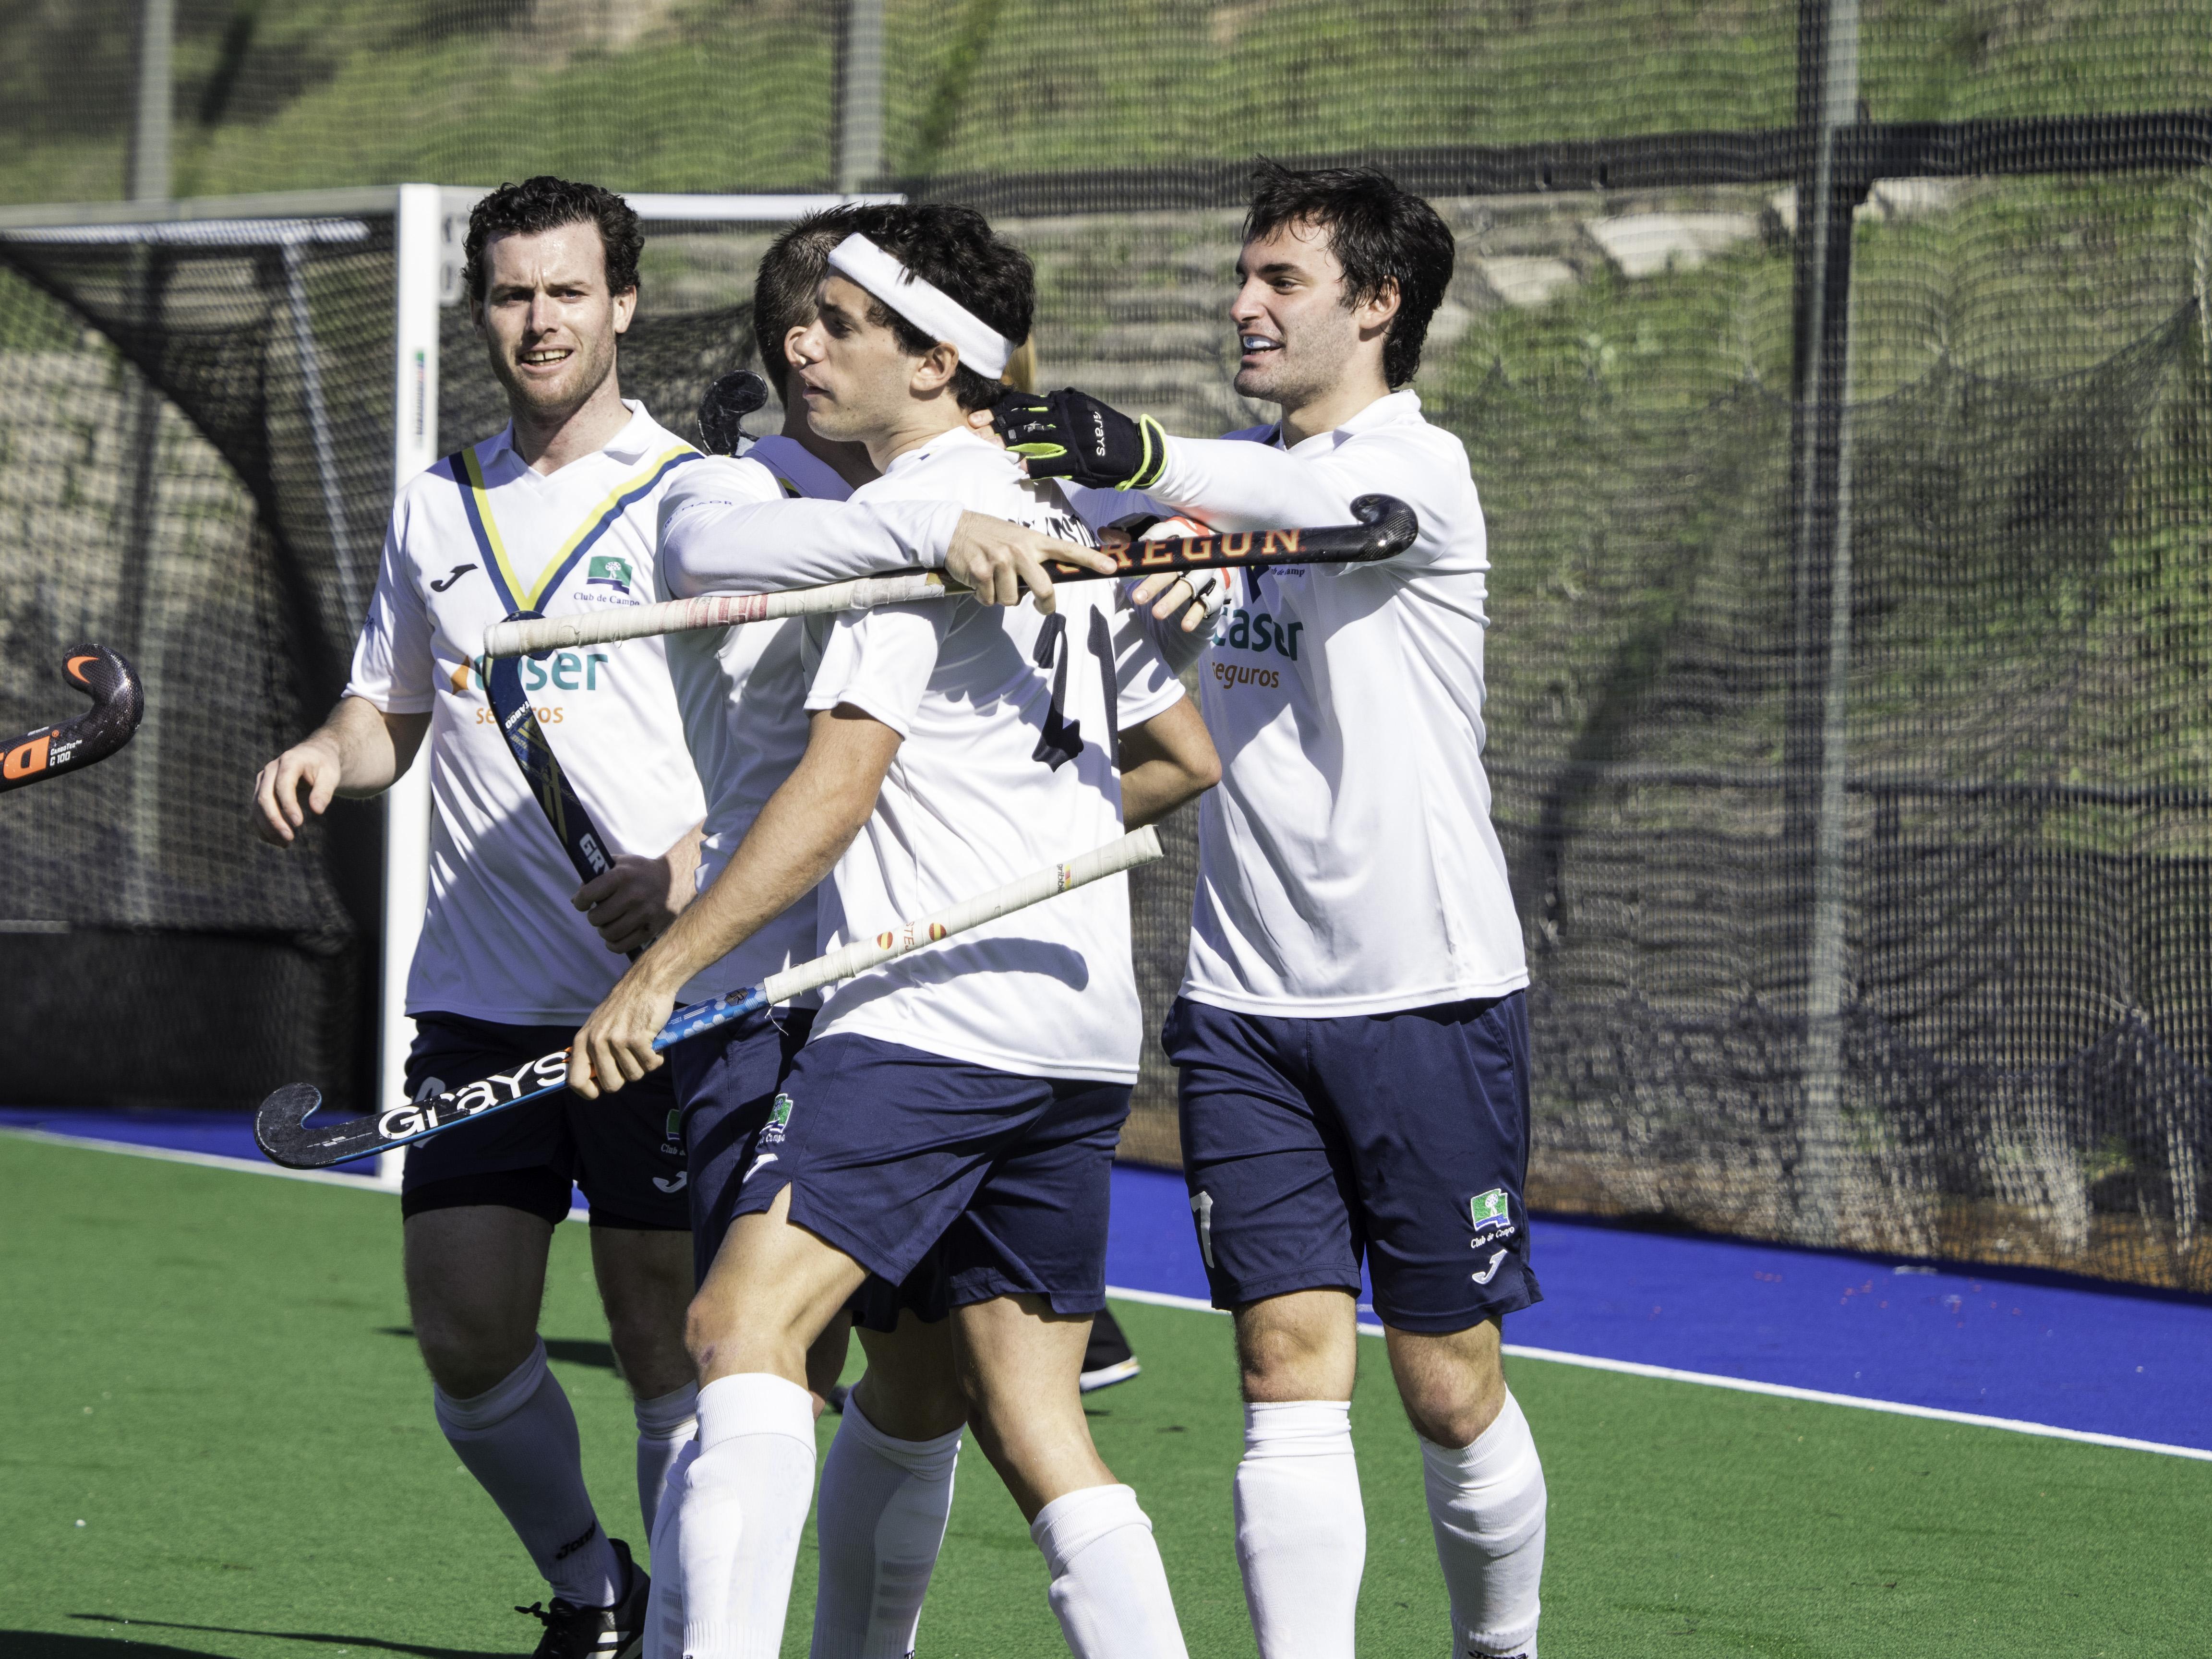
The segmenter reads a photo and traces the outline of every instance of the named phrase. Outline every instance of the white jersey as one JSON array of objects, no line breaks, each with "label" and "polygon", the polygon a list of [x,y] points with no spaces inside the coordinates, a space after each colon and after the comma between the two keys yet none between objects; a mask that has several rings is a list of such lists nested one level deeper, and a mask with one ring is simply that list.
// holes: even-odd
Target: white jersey
[{"label": "white jersey", "polygon": [[[821,505],[844,501],[851,489],[835,471],[793,439],[775,434],[755,441],[740,459],[710,457],[682,470],[662,496],[659,509],[660,578],[671,597],[690,598],[708,591],[760,592],[841,580],[919,561],[921,541],[941,547],[961,508],[949,503],[894,504],[875,513]],[[809,739],[802,622],[788,618],[666,635],[667,662],[691,756],[705,793],[706,812],[696,890],[703,893],[725,867],[766,803],[793,769]],[[678,1000],[686,1004],[750,986],[814,954],[818,925],[811,894],[685,983]]]},{"label": "white jersey", "polygon": [[[702,458],[633,402],[630,422],[599,452],[541,476],[514,452],[512,428],[422,472],[399,491],[347,691],[389,713],[431,714],[427,747],[434,805],[428,909],[408,983],[409,1013],[447,1012],[507,1024],[580,1024],[627,968],[569,902],[581,881],[528,787],[471,667],[489,624],[524,608],[555,615],[658,602],[653,536],[660,492]],[[648,638],[522,659],[522,679],[546,736],[584,807],[617,852],[659,856],[700,820],[702,801],[682,732],[660,641]]]},{"label": "white jersey", "polygon": [[[822,657],[806,705],[812,711],[850,704],[902,734],[872,818],[836,866],[821,894],[822,949],[876,934],[1114,840],[1121,833],[1117,732],[1158,715],[1182,694],[1134,628],[1116,629],[1113,583],[1065,584],[1054,617],[1042,617],[1030,601],[1009,609],[962,599],[884,607],[815,624]],[[1045,902],[847,981],[827,998],[813,1034],[855,1033],[1023,1076],[1135,1081],[1142,1024],[1132,962],[1127,879],[1116,876]],[[1085,494],[1027,480],[1007,453],[963,428],[897,458],[884,477],[854,492],[855,502],[939,498],[1086,544],[1096,541],[1071,501]]]},{"label": "white jersey", "polygon": [[1164,473],[1150,494],[1227,530],[1350,524],[1354,497],[1378,490],[1407,501],[1420,520],[1420,537],[1408,552],[1378,564],[1240,571],[1200,664],[1202,708],[1224,769],[1200,810],[1200,863],[1184,994],[1194,1000],[1256,1015],[1346,1017],[1504,994],[1528,982],[1522,940],[1481,763],[1486,547],[1482,514],[1462,444],[1422,416],[1417,395],[1408,390],[1382,397],[1338,428],[1282,451],[1271,428],[1235,436],[1264,442],[1170,440]]}]

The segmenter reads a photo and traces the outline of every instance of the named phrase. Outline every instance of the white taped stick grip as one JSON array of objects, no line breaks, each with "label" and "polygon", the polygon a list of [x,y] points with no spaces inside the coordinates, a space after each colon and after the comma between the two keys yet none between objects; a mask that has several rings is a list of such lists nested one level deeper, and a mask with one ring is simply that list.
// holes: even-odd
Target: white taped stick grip
[{"label": "white taped stick grip", "polygon": [[933,572],[868,578],[763,594],[714,593],[639,607],[495,623],[486,629],[483,653],[497,658],[797,616],[869,609],[879,605],[940,599],[968,591]]},{"label": "white taped stick grip", "polygon": [[1159,859],[1164,854],[1155,830],[1148,825],[1063,864],[1029,875],[924,919],[908,921],[870,940],[858,941],[766,979],[760,988],[764,1002],[770,1006],[975,927],[1104,878]]}]

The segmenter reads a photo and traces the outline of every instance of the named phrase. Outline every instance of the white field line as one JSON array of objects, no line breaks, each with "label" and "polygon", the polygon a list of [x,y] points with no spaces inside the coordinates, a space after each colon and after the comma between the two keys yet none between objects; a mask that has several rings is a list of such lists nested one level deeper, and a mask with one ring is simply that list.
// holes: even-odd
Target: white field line
[{"label": "white field line", "polygon": [[[2160,1443],[2033,1422],[1835,1393],[1516,1344],[1504,1344],[1503,1352],[1510,1357],[1897,1415],[1925,1419],[2210,1462],[2212,1449]],[[1108,1285],[1108,1297],[1138,1303],[1212,1313],[1222,1312],[1203,1299]],[[1364,1321],[1357,1327],[1362,1335],[1382,1336],[1383,1327]]]},{"label": "white field line", "polygon": [[[2198,1461],[2212,1462],[2212,1449],[2169,1444],[2032,1422],[1851,1395],[1508,1343],[1503,1351],[1510,1357],[1827,1405],[1952,1423]],[[0,1133],[42,1143],[342,1187],[355,1191],[390,1194],[393,1189],[374,1180],[323,1170],[291,1170],[267,1162],[1,1126]],[[1209,1313],[1221,1312],[1200,1298],[1109,1285],[1107,1295],[1125,1301]],[[1361,1322],[1360,1334],[1380,1337],[1384,1332],[1379,1324]],[[570,1221],[586,1221],[588,1212],[578,1207],[568,1213]]]}]

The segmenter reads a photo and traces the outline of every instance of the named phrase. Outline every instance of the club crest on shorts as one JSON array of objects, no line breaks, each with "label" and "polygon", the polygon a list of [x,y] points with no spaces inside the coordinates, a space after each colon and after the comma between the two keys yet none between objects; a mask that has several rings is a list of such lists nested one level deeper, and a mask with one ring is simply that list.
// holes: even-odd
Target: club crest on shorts
[{"label": "club crest on shorts", "polygon": [[1515,1230],[1510,1215],[1508,1194],[1504,1188],[1494,1188],[1473,1197],[1469,1201],[1470,1222],[1478,1246],[1490,1237],[1510,1236]]},{"label": "club crest on shorts", "polygon": [[794,1103],[787,1093],[779,1091],[774,1099],[766,1125],[763,1129],[758,1144],[765,1146],[781,1143],[790,1120]]}]

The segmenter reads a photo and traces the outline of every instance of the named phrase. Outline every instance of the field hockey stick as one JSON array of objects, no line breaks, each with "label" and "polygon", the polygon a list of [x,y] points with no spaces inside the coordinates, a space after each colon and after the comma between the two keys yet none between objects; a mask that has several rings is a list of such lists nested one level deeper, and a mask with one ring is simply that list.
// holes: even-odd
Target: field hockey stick
[{"label": "field hockey stick", "polygon": [[[938,941],[1121,872],[1156,860],[1164,855],[1155,830],[1148,826],[1062,864],[1042,871],[771,976],[762,984],[677,1010],[653,1041],[656,1051]],[[291,1169],[319,1169],[377,1155],[470,1121],[558,1093],[565,1088],[569,1051],[565,1048],[432,1098],[310,1128],[307,1121],[323,1103],[319,1091],[307,1083],[286,1085],[266,1097],[257,1115],[254,1139],[269,1159]]]},{"label": "field hockey stick", "polygon": [[[629,610],[494,623],[485,633],[484,652],[494,659],[659,635],[798,616],[853,611],[958,595],[969,591],[936,572],[878,576],[764,594],[714,593]],[[1115,578],[1231,568],[1319,563],[1366,563],[1401,554],[1419,535],[1418,520],[1410,507],[1395,497],[1377,494],[1358,496],[1351,505],[1358,523],[1340,526],[1241,532],[1131,542],[1115,550]],[[1051,560],[1045,567],[1055,580],[1102,579],[1109,574]]]},{"label": "field hockey stick", "polygon": [[65,658],[64,674],[70,683],[93,698],[94,708],[71,720],[36,728],[0,742],[0,793],[87,768],[115,753],[130,741],[143,716],[143,689],[135,670],[117,651],[94,643],[73,648]]},{"label": "field hockey stick", "polygon": [[[562,771],[521,684],[520,663],[511,659],[481,663],[477,665],[504,738],[535,799],[580,878],[586,883],[611,867],[612,855],[604,836],[593,823]],[[634,961],[641,951],[634,949],[626,954]],[[515,613],[526,618],[537,613]]]}]

